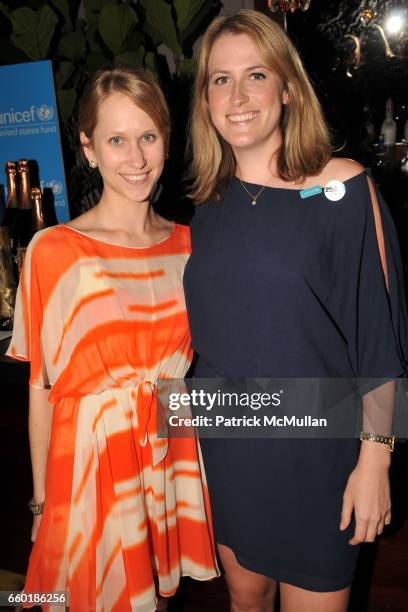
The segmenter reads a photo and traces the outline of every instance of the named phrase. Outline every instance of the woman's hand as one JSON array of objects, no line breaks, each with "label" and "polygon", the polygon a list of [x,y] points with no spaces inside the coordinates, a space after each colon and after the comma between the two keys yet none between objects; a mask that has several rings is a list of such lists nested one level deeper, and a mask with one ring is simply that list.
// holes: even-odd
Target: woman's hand
[{"label": "woman's hand", "polygon": [[31,542],[35,542],[37,536],[38,530],[40,526],[42,515],[34,515],[33,519],[33,523],[31,533]]},{"label": "woman's hand", "polygon": [[378,443],[367,441],[362,443],[359,460],[356,467],[350,475],[343,497],[343,503],[340,526],[340,530],[344,530],[350,525],[353,510],[356,524],[354,536],[349,540],[349,544],[354,545],[364,542],[374,542],[377,535],[381,534],[385,526],[391,523],[391,510],[390,489],[388,471],[390,464],[390,454],[389,449]]}]

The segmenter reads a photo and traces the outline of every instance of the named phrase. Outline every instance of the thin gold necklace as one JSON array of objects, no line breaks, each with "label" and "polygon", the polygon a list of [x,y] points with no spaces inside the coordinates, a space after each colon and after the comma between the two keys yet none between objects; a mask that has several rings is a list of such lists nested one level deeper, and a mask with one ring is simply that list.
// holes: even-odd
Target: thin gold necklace
[{"label": "thin gold necklace", "polygon": [[239,177],[237,177],[242,187],[245,191],[251,198],[251,203],[254,207],[255,206],[257,202],[257,200],[263,191],[268,185],[268,184],[272,179],[262,186],[260,190],[255,195],[250,192],[245,186]]}]

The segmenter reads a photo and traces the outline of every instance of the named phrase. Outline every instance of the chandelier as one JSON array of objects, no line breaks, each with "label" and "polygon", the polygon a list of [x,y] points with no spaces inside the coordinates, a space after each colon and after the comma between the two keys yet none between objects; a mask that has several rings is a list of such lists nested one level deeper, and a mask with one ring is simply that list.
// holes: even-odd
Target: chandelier
[{"label": "chandelier", "polygon": [[305,11],[310,7],[311,0],[268,0],[268,7],[271,12],[278,12],[276,11],[286,12],[290,11],[293,12],[297,9],[302,9],[300,10]]}]

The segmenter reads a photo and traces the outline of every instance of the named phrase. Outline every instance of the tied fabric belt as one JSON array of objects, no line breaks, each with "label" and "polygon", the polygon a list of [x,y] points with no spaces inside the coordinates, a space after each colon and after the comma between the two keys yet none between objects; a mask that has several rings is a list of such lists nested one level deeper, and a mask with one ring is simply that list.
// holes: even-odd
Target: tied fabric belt
[{"label": "tied fabric belt", "polygon": [[[158,388],[157,383],[148,380],[144,380],[139,383],[136,388],[132,388],[131,395],[135,403],[137,419],[137,426],[133,430],[134,435],[141,447],[145,447],[148,441],[152,447],[153,465],[154,466],[163,461],[167,453],[168,447],[168,438],[164,436],[167,431],[165,420],[160,416],[158,396]],[[158,438],[158,433],[161,433],[162,437]]]}]

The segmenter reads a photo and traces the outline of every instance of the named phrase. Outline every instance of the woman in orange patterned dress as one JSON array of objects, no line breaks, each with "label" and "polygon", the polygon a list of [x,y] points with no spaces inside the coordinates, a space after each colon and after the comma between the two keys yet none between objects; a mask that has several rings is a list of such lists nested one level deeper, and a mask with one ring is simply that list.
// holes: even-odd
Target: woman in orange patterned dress
[{"label": "woman in orange patterned dress", "polygon": [[183,270],[190,251],[189,230],[157,216],[148,200],[162,172],[169,136],[169,114],[162,92],[149,74],[140,70],[117,68],[99,73],[89,85],[80,109],[81,146],[90,166],[99,168],[104,184],[101,200],[95,207],[68,224],[38,231],[28,248],[17,299],[13,336],[8,355],[31,362],[29,427],[34,487],[33,509],[44,513],[34,516],[32,538],[34,542],[24,592],[68,591],[72,611],[150,612],[156,609],[158,593],[166,598],[175,592],[182,574],[204,581],[218,575],[211,530],[207,490],[197,440],[159,438],[156,425],[156,380],[183,377],[191,362],[190,340],[182,286]]}]

